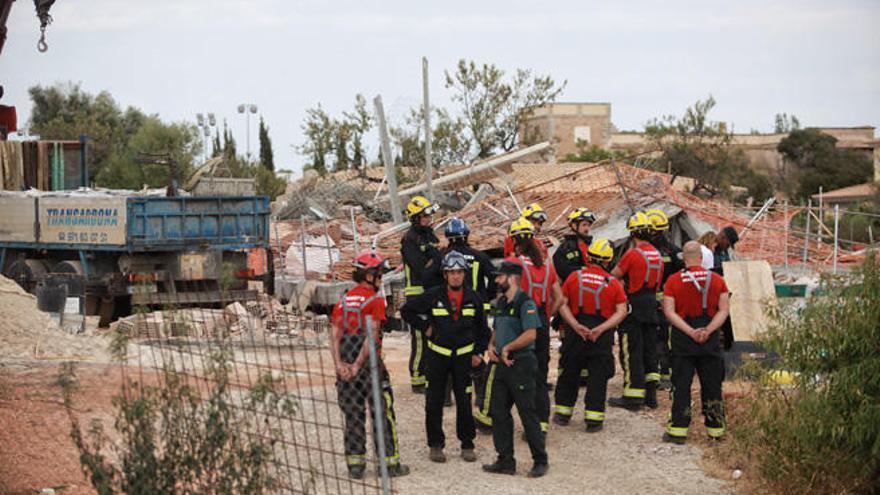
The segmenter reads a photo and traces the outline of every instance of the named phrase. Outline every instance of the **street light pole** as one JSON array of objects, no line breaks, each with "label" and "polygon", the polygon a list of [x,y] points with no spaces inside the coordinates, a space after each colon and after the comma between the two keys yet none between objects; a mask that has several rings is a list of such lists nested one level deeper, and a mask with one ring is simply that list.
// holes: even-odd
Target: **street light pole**
[{"label": "street light pole", "polygon": [[246,115],[246,135],[247,157],[249,161],[251,156],[249,121],[249,114],[255,114],[258,110],[257,105],[252,103],[244,103],[238,105],[238,113]]}]

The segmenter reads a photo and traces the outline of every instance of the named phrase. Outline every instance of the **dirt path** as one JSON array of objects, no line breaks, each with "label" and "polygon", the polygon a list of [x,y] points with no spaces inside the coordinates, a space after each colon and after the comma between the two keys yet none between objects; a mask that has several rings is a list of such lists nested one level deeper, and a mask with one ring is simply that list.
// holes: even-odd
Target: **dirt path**
[{"label": "dirt path", "polygon": [[[702,451],[694,445],[676,446],[661,442],[663,419],[669,410],[666,400],[656,412],[636,413],[609,408],[604,431],[587,435],[581,422],[573,420],[566,428],[551,424],[547,447],[551,466],[549,474],[540,480],[529,479],[524,475],[531,465],[527,444],[520,438],[522,431],[517,418],[515,450],[518,460],[518,476],[491,475],[482,472],[480,464],[494,461],[495,454],[491,436],[478,434],[477,441],[478,463],[466,463],[458,457],[459,445],[455,436],[454,409],[447,408],[444,417],[444,430],[447,436],[447,464],[436,464],[427,460],[428,449],[425,443],[423,397],[409,392],[406,360],[409,340],[396,336],[386,339],[386,360],[393,373],[402,455],[413,471],[412,475],[394,480],[394,486],[399,493],[438,494],[471,493],[524,494],[544,493],[553,494],[581,493],[626,494],[641,493],[686,495],[695,494],[736,493],[727,482],[708,476],[699,465]],[[609,396],[622,393],[621,377],[619,371],[609,385]],[[583,388],[574,417],[583,417]],[[555,363],[551,368],[551,375],[555,375]]]},{"label": "dirt path", "polygon": [[[531,463],[526,445],[519,437],[521,429],[517,426],[515,446],[519,461],[519,474],[514,477],[485,474],[479,465],[492,461],[495,457],[491,436],[479,435],[477,441],[478,463],[465,463],[458,458],[459,446],[454,434],[454,409],[447,409],[444,420],[449,461],[443,465],[428,462],[424,428],[424,397],[410,393],[406,368],[409,344],[407,336],[395,332],[385,339],[385,355],[394,383],[402,458],[413,470],[410,476],[393,480],[395,492],[403,494],[491,493],[495,494],[564,493],[597,493],[626,494],[649,491],[653,494],[683,494],[733,493],[732,485],[707,475],[700,466],[701,450],[695,446],[674,446],[660,442],[663,419],[669,410],[666,398],[656,413],[636,413],[609,409],[605,430],[597,434],[587,434],[578,420],[567,427],[552,425],[548,440],[551,469],[547,477],[537,480],[526,479],[525,474]],[[76,451],[69,437],[70,426],[56,385],[57,363],[0,363],[0,373],[6,382],[0,408],[0,494],[38,493],[42,487],[53,487],[61,494],[93,493],[80,470]],[[80,363],[78,370],[80,398],[77,413],[89,418],[100,417],[108,428],[114,415],[111,398],[118,393],[120,383],[119,366],[96,363]],[[620,373],[610,385],[610,394],[620,394]],[[336,430],[333,435],[334,451],[342,447]],[[332,384],[308,391],[313,394],[331,388]]]}]

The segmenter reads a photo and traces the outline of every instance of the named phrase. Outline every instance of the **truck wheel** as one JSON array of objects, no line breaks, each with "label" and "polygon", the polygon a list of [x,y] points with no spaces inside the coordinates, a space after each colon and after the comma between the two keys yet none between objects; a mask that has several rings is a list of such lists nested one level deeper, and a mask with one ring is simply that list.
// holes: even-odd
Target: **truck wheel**
[{"label": "truck wheel", "polygon": [[45,278],[49,268],[43,260],[31,259],[20,259],[15,261],[9,266],[4,274],[6,277],[17,282],[24,290],[34,295],[37,283]]}]

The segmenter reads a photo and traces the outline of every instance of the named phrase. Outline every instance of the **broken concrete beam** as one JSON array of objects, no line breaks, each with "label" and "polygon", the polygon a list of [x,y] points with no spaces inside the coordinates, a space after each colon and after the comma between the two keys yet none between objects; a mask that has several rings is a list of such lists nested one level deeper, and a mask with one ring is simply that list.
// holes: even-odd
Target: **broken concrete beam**
[{"label": "broken concrete beam", "polygon": [[[508,173],[512,171],[512,163],[532,154],[539,153],[551,148],[550,142],[543,142],[538,144],[511,152],[497,155],[483,162],[475,164],[464,169],[443,176],[433,181],[434,188],[447,188],[454,189],[469,186],[477,182],[485,181],[498,174],[498,170]],[[423,183],[397,192],[399,196],[410,196],[422,193],[427,190],[427,184]],[[387,194],[378,199],[378,203],[386,203],[390,200]]]}]

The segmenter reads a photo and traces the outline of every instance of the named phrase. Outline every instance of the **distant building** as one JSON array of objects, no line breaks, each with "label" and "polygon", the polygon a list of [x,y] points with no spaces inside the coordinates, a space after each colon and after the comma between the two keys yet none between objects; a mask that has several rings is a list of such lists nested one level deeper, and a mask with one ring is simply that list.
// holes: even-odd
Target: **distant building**
[{"label": "distant building", "polygon": [[[595,145],[603,149],[636,152],[646,150],[648,143],[644,134],[636,132],[619,132],[611,122],[611,103],[571,103],[559,102],[526,109],[521,119],[520,133],[525,143],[534,143],[547,140],[553,144],[557,160],[562,160],[567,156],[589,148]],[[775,134],[734,134],[734,144],[742,148],[750,160],[753,167],[772,173],[778,172],[783,166],[782,156],[776,151],[777,144],[788,135],[784,133]],[[836,138],[838,147],[860,150],[874,161],[875,181],[880,182],[880,141],[875,136],[876,127],[871,126],[851,127],[819,127],[820,131]]]}]

